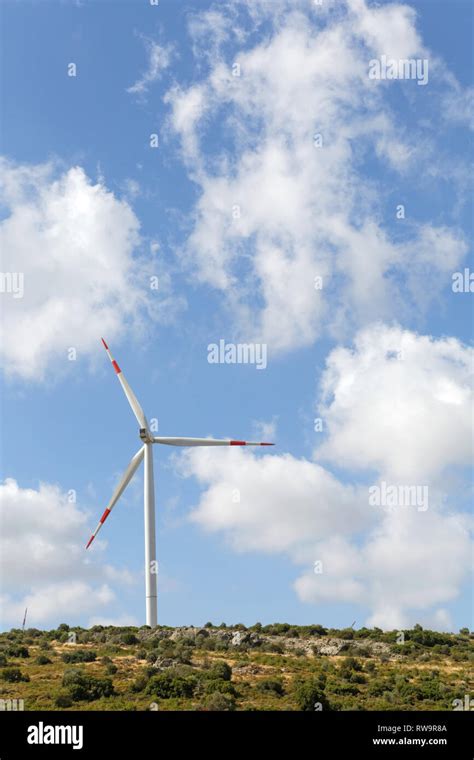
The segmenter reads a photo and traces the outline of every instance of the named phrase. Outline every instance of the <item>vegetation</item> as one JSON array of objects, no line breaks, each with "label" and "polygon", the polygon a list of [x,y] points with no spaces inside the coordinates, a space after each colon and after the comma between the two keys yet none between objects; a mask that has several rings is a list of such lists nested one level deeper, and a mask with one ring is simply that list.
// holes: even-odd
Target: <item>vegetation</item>
[{"label": "vegetation", "polygon": [[22,698],[27,710],[151,710],[194,710],[217,711],[250,710],[452,710],[453,701],[473,692],[470,677],[474,660],[474,636],[464,627],[456,634],[425,630],[420,625],[409,630],[384,632],[379,629],[330,629],[320,625],[294,626],[287,623],[244,625],[213,624],[209,622],[202,628],[136,627],[94,626],[88,630],[63,624],[50,631],[14,629],[0,634],[0,698]]}]

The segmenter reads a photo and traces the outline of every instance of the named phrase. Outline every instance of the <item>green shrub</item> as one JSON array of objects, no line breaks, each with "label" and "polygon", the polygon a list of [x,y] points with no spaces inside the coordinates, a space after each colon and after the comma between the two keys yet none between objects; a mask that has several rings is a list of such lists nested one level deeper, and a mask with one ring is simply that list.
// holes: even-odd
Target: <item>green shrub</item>
[{"label": "green shrub", "polygon": [[283,654],[284,650],[283,646],[275,642],[268,642],[268,643],[264,645],[264,650],[270,653]]},{"label": "green shrub", "polygon": [[359,694],[359,690],[357,686],[346,683],[337,683],[332,686],[332,692],[339,695],[347,695],[356,696]]},{"label": "green shrub", "polygon": [[235,696],[236,692],[234,687],[231,682],[220,679],[206,679],[203,683],[203,689],[205,694],[211,694],[215,692],[230,694]]},{"label": "green shrub", "polygon": [[3,667],[7,665],[7,661],[8,662],[6,657],[5,654],[1,653],[0,654],[0,667]]},{"label": "green shrub", "polygon": [[145,676],[141,675],[133,682],[130,688],[133,693],[138,693],[142,691],[147,687],[149,679]]},{"label": "green shrub", "polygon": [[121,635],[120,639],[123,644],[128,645],[133,645],[139,643],[139,641],[136,635],[132,633],[125,633]]},{"label": "green shrub", "polygon": [[8,656],[22,658],[29,658],[29,649],[25,646],[12,644],[7,647],[6,653]]},{"label": "green shrub", "polygon": [[66,664],[72,663],[91,662],[95,661],[97,656],[96,652],[91,650],[76,649],[69,652],[62,653],[62,659]]},{"label": "green shrub", "polygon": [[147,693],[160,698],[165,699],[177,697],[192,697],[197,684],[197,680],[195,676],[182,676],[168,672],[165,672],[150,678],[146,690]]},{"label": "green shrub", "polygon": [[324,692],[321,679],[312,678],[314,679],[299,679],[294,683],[293,692],[298,708],[302,711],[314,711],[321,705],[322,709],[329,709],[329,705]]},{"label": "green shrub", "polygon": [[61,708],[67,708],[73,705],[73,701],[70,695],[66,692],[61,692],[55,697],[54,702],[55,706]]},{"label": "green shrub", "polygon": [[113,675],[117,673],[118,669],[117,665],[113,664],[115,663],[111,663],[106,665],[106,671],[107,675]]},{"label": "green shrub", "polygon": [[93,677],[77,669],[67,669],[64,674],[62,684],[67,690],[70,696],[73,701],[93,701],[100,698],[114,695],[114,688],[111,679],[105,678],[102,679]]},{"label": "green shrub", "polygon": [[355,671],[359,672],[363,670],[363,666],[361,662],[353,657],[346,657],[342,663],[340,667],[341,674],[344,673],[350,674],[351,671]]},{"label": "green shrub", "polygon": [[41,654],[36,657],[35,662],[36,664],[40,665],[44,665],[51,664],[52,660],[44,654]]},{"label": "green shrub", "polygon": [[215,692],[206,697],[204,704],[204,709],[211,711],[234,711],[236,707],[236,703],[234,698],[232,695]]},{"label": "green shrub", "polygon": [[232,676],[232,668],[224,661],[214,662],[209,672],[210,677],[214,679],[221,679],[226,681],[230,681]]},{"label": "green shrub", "polygon": [[8,667],[4,668],[0,675],[1,678],[5,681],[13,683],[24,682],[28,682],[31,680],[27,674],[23,674],[18,667]]},{"label": "green shrub", "polygon": [[257,690],[264,693],[272,693],[281,696],[284,694],[284,690],[282,682],[280,680],[270,679],[264,679],[259,681],[257,685]]}]

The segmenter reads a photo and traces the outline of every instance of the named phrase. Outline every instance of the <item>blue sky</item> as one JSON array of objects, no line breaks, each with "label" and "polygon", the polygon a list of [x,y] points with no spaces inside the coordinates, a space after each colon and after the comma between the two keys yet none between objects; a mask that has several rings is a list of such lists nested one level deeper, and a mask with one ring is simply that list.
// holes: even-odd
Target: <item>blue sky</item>
[{"label": "blue sky", "polygon": [[[453,274],[470,266],[471,217],[469,168],[472,152],[471,8],[468,2],[389,3],[284,1],[218,3],[175,0],[120,2],[10,2],[2,4],[1,236],[5,271],[24,273],[24,297],[2,291],[2,439],[3,627],[16,626],[28,605],[30,625],[144,622],[142,477],[136,477],[86,556],[83,547],[110,497],[117,478],[139,446],[137,426],[99,340],[103,334],[149,418],[158,418],[159,434],[245,438],[272,436],[278,446],[269,452],[155,450],[160,623],[171,625],[259,621],[395,627],[417,623],[450,629],[472,624],[472,602],[469,587],[472,484],[470,435],[472,343],[472,292],[453,292]],[[368,488],[383,481],[398,486],[429,486],[429,509],[398,505],[376,511],[368,502]],[[208,345],[222,340],[266,345],[269,366],[208,363]],[[382,57],[429,61],[428,84],[409,79],[369,81],[368,61]],[[150,148],[150,134],[158,134],[159,148]]]}]

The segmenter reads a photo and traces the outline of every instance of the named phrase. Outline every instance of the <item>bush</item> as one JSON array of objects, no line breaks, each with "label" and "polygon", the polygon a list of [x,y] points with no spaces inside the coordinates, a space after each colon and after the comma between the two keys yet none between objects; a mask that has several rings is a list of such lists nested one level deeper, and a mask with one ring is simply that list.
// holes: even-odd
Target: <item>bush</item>
[{"label": "bush", "polygon": [[266,693],[270,692],[279,696],[282,696],[284,693],[283,683],[279,680],[265,679],[258,682],[257,686],[257,690]]},{"label": "bush", "polygon": [[232,674],[232,669],[227,662],[223,661],[215,662],[209,672],[210,677],[217,679],[221,679],[225,681],[230,681]]},{"label": "bush", "polygon": [[51,664],[52,660],[44,654],[39,654],[35,660],[35,663],[39,665],[44,665]]},{"label": "bush", "polygon": [[126,645],[133,645],[139,643],[139,641],[136,635],[132,633],[125,633],[121,635],[121,642]]},{"label": "bush", "polygon": [[106,678],[102,679],[96,678],[76,669],[67,669],[64,674],[62,683],[67,689],[70,696],[73,701],[93,701],[100,698],[114,695],[114,688],[111,679]]},{"label": "bush", "polygon": [[190,664],[192,657],[192,647],[182,642],[180,642],[176,645],[175,654],[175,658],[179,663],[186,664]]},{"label": "bush", "polygon": [[323,636],[327,635],[327,629],[322,626],[322,625],[318,624],[309,627],[309,632],[308,630],[309,635],[316,635]]},{"label": "bush", "polygon": [[5,681],[13,683],[24,682],[29,682],[30,680],[28,675],[22,673],[18,667],[9,667],[2,670],[1,674],[1,678]]},{"label": "bush", "polygon": [[62,654],[62,660],[66,663],[92,662],[96,660],[97,655],[95,651],[89,650],[76,649],[70,652],[66,652]]},{"label": "bush", "polygon": [[208,679],[203,682],[204,690],[204,694],[211,694],[217,692],[224,694],[230,694],[234,696],[236,693],[233,685],[228,681],[221,679]]},{"label": "bush", "polygon": [[329,709],[329,704],[324,693],[321,679],[296,680],[294,687],[294,696],[300,711],[314,711],[320,704],[323,709]]},{"label": "bush", "polygon": [[66,708],[70,707],[73,703],[71,696],[66,692],[60,692],[55,698],[54,703],[56,707],[62,708]]},{"label": "bush", "polygon": [[359,690],[357,686],[345,683],[337,683],[332,687],[332,691],[336,694],[341,695],[352,696],[356,696],[359,694]]},{"label": "bush", "polygon": [[217,692],[215,692],[206,698],[204,705],[205,709],[211,711],[234,711],[236,706],[235,700],[233,696],[228,694],[224,694]]},{"label": "bush", "polygon": [[282,654],[284,653],[284,649],[282,645],[274,642],[270,642],[266,644],[264,644],[264,650],[270,653]]},{"label": "bush", "polygon": [[113,675],[117,673],[118,669],[118,667],[113,663],[107,664],[106,671],[107,675]]},{"label": "bush", "polygon": [[181,676],[169,672],[165,672],[151,678],[148,683],[146,690],[147,693],[162,699],[166,699],[176,697],[192,697],[197,684],[197,680],[195,676]]},{"label": "bush", "polygon": [[360,672],[363,668],[362,664],[358,660],[353,657],[346,657],[341,665],[341,671],[355,671]]},{"label": "bush", "polygon": [[141,675],[133,682],[130,688],[133,693],[137,693],[142,691],[147,687],[148,683],[148,679],[145,675]]},{"label": "bush", "polygon": [[354,638],[354,630],[351,628],[345,628],[347,629],[342,629],[339,634],[339,637],[345,640],[353,640]]},{"label": "bush", "polygon": [[6,657],[5,654],[1,653],[0,654],[0,667],[3,667],[7,665],[7,661],[8,662]]},{"label": "bush", "polygon": [[137,660],[143,660],[147,658],[147,654],[146,650],[142,649],[137,651],[135,656]]},{"label": "bush", "polygon": [[26,646],[11,644],[13,645],[9,645],[6,651],[7,655],[12,657],[27,658],[29,657],[29,651]]}]

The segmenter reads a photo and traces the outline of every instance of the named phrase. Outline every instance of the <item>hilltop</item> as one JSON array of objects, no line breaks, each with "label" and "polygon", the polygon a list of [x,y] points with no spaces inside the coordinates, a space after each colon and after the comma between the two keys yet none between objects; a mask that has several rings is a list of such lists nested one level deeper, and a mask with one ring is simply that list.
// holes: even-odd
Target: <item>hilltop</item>
[{"label": "hilltop", "polygon": [[13,629],[0,635],[0,699],[4,709],[17,705],[7,700],[24,700],[18,706],[27,710],[333,710],[453,710],[453,700],[462,700],[474,690],[470,672],[474,658],[474,635],[464,628],[458,634],[429,631],[417,625],[411,630],[384,632],[380,629],[327,629],[320,625],[296,626],[288,624],[215,626],[209,623],[202,627],[117,627],[97,625],[89,629],[63,624],[51,631]]}]

